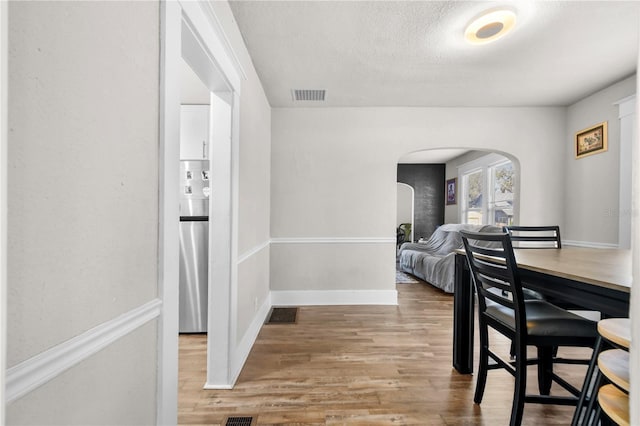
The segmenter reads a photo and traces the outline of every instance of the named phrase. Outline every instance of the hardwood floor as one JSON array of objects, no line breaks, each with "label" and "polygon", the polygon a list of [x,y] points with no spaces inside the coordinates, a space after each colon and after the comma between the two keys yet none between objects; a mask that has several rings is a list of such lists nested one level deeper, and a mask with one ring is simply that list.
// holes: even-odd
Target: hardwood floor
[{"label": "hardwood floor", "polygon": [[[203,390],[206,365],[206,335],[180,335],[179,424],[220,425],[225,416],[255,415],[258,425],[284,424],[289,425],[507,425],[509,420],[514,380],[506,371],[490,371],[483,403],[479,406],[473,403],[474,375],[461,375],[452,368],[452,297],[425,283],[398,284],[399,306],[329,306],[300,308],[296,325],[264,325],[233,390]],[[573,408],[525,404],[523,425],[570,424]],[[576,385],[580,385],[585,366],[563,366],[559,370]],[[529,390],[536,391],[535,367],[530,367]],[[498,336],[494,339],[507,355],[509,347],[508,342]],[[588,357],[589,353],[577,348],[571,355]],[[562,393],[555,384],[551,394]]]}]

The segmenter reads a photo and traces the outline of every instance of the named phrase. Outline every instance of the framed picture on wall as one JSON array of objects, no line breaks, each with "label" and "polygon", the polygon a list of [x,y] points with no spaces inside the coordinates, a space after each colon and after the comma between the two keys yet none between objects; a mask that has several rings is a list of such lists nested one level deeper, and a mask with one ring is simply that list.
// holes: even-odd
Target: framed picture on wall
[{"label": "framed picture on wall", "polygon": [[446,205],[454,205],[456,204],[457,196],[457,187],[456,189],[457,178],[454,178],[446,180]]},{"label": "framed picture on wall", "polygon": [[575,148],[575,159],[584,157],[598,153],[607,151],[608,148],[607,143],[607,121],[604,122],[580,131],[576,133]]}]

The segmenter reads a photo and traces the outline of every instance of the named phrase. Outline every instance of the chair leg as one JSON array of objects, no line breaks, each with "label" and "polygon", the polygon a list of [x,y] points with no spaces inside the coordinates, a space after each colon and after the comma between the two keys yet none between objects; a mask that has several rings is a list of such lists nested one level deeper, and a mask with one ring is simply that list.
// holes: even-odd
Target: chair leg
[{"label": "chair leg", "polygon": [[526,353],[526,346],[516,344],[516,351],[515,368],[516,372],[515,379],[514,395],[510,422],[510,426],[520,426],[523,415],[526,391],[527,362]]},{"label": "chair leg", "polygon": [[588,407],[590,401],[595,399],[597,394],[597,358],[603,347],[603,342],[601,336],[598,334],[588,369],[586,373],[584,382],[571,424],[571,426],[577,426],[586,424],[590,414]]},{"label": "chair leg", "polygon": [[598,405],[594,411],[594,413],[593,418],[591,423],[588,424],[592,425],[598,425],[602,423],[601,421],[603,417],[601,407]]},{"label": "chair leg", "polygon": [[538,359],[538,384],[540,395],[549,395],[552,383],[553,357],[554,347],[537,347]]},{"label": "chair leg", "polygon": [[598,369],[596,365],[596,376],[594,380],[594,386],[585,413],[585,419],[589,419],[592,415],[594,419],[583,424],[598,425],[599,420],[601,416],[601,410],[599,404],[597,400],[597,393],[599,389],[603,382],[603,376],[599,369]]},{"label": "chair leg", "polygon": [[479,365],[476,387],[474,398],[474,403],[480,404],[482,400],[485,388],[488,370],[488,364],[489,358],[488,353],[489,349],[488,334],[487,326],[480,320],[479,328],[480,340]]}]

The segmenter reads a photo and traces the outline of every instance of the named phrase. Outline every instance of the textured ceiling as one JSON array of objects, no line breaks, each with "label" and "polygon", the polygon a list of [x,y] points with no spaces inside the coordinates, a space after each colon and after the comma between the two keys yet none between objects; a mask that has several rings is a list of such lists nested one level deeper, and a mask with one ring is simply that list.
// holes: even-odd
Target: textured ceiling
[{"label": "textured ceiling", "polygon": [[[318,106],[534,106],[568,105],[585,96],[633,74],[637,66],[640,1],[535,1],[499,2],[462,1],[250,1],[231,1],[231,7],[270,102],[273,107]],[[483,46],[472,46],[465,43],[462,36],[465,25],[482,11],[506,4],[517,11],[517,27],[505,38]],[[327,89],[326,102],[292,101],[292,89]]]}]

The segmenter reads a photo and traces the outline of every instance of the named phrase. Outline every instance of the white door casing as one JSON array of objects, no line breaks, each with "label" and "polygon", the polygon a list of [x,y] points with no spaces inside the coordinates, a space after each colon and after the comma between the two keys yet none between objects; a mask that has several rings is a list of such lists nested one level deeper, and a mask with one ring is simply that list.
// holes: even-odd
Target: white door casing
[{"label": "white door casing", "polygon": [[212,120],[217,113],[227,118],[227,126],[221,128],[223,136],[217,136],[220,145],[210,144],[209,152],[214,158],[212,166],[225,163],[227,168],[211,175],[211,185],[215,201],[210,203],[210,217],[216,217],[210,227],[209,292],[209,331],[207,385],[214,383],[219,387],[232,387],[230,361],[232,348],[231,339],[235,312],[230,298],[237,279],[236,267],[237,205],[238,133],[230,134],[231,129],[238,129],[238,114],[231,114],[231,109],[240,92],[241,70],[217,22],[214,12],[207,3],[174,0],[162,2],[161,29],[161,73],[160,200],[159,295],[164,304],[159,327],[158,350],[158,393],[157,424],[177,424],[178,337],[178,204],[178,176],[180,117],[180,61],[184,59],[212,93],[212,102],[216,101],[218,109],[212,112]]}]

